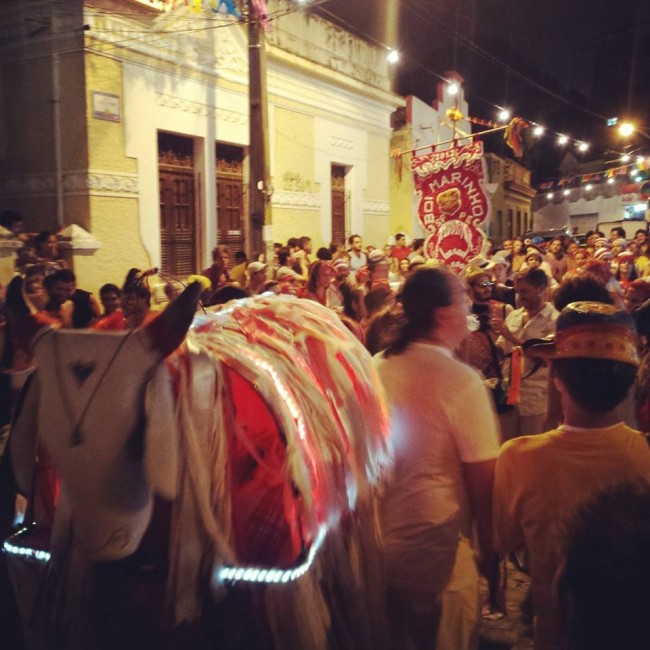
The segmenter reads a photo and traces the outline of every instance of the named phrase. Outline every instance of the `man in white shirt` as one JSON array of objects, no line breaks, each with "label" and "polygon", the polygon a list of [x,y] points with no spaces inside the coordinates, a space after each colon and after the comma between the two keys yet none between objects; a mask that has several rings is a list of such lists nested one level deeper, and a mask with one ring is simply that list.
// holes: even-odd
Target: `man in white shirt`
[{"label": "man in white shirt", "polygon": [[367,255],[362,249],[362,238],[356,234],[351,234],[348,239],[348,243],[350,246],[349,252],[350,258],[350,268],[352,271],[356,271],[367,265],[368,261]]},{"label": "man in white shirt", "polygon": [[[518,275],[515,280],[515,288],[521,307],[510,313],[502,324],[495,320],[491,325],[500,335],[496,343],[506,355],[514,356],[516,363],[521,358],[519,349],[526,340],[545,338],[555,333],[555,324],[558,314],[552,305],[545,300],[549,280],[547,275],[540,268],[528,270]],[[501,419],[502,433],[505,440],[523,435],[534,435],[542,432],[547,411],[548,369],[542,361],[528,359],[524,359],[521,376],[519,401],[515,408]],[[505,364],[503,371],[504,378],[510,374],[512,383],[513,375],[510,362]]]},{"label": "man in white shirt", "polygon": [[474,526],[478,532],[482,572],[494,579],[495,557],[491,552],[491,496],[494,461],[499,449],[496,422],[488,393],[475,370],[455,359],[454,351],[467,333],[468,299],[464,285],[444,267],[420,269],[408,278],[402,292],[405,324],[390,347],[374,359],[386,392],[391,418],[390,440],[395,452],[394,474],[386,487],[381,512],[393,647],[446,650],[475,650],[478,640],[478,576],[473,552]]}]

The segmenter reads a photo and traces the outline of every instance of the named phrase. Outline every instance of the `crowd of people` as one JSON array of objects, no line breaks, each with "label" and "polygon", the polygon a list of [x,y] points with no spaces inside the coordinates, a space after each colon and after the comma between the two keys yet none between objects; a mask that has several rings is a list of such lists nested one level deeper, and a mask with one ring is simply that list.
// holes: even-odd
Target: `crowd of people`
[{"label": "crowd of people", "polygon": [[[536,649],[614,647],[584,644],[579,617],[587,615],[578,602],[585,577],[577,552],[590,519],[573,521],[583,507],[625,479],[650,480],[650,450],[639,430],[650,431],[650,242],[644,228],[629,242],[620,227],[608,233],[589,232],[582,244],[572,238],[504,241],[500,249],[472,259],[460,277],[424,255],[424,239],[415,239],[409,246],[403,232],[383,247],[364,246],[361,235],[351,234],[346,245],[334,245],[313,251],[311,238],[305,235],[274,246],[273,261],[236,252],[232,261],[225,245],[214,247],[211,266],[190,277],[203,283],[203,304],[212,305],[267,292],[294,295],[330,307],[374,357],[389,405],[395,468],[381,507],[389,607],[394,648],[476,649],[480,616],[479,573],[487,579],[489,596],[483,613],[493,614],[503,609],[502,573],[505,554],[525,549],[531,574]],[[27,295],[44,322],[63,327],[122,329],[136,327],[155,317],[148,280],[154,272],[131,269],[122,285],[104,284],[98,299],[76,287],[76,277],[61,259],[50,232],[21,260]],[[573,608],[567,613],[553,593],[558,579]],[[164,292],[172,299],[180,285],[167,279]],[[595,610],[612,595],[603,594],[602,601],[590,590]],[[633,494],[648,495],[646,483]],[[576,535],[563,542],[572,524]],[[602,622],[601,639],[610,638]]]}]

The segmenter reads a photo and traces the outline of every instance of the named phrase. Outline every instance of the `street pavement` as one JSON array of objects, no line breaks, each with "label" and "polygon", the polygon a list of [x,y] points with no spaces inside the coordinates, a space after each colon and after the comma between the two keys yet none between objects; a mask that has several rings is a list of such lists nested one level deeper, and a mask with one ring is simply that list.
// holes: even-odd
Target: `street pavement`
[{"label": "street pavement", "polygon": [[[480,650],[533,650],[532,618],[521,612],[531,608],[525,604],[530,588],[530,577],[516,569],[514,565],[509,560],[506,564],[507,568],[507,577],[505,597],[506,605],[505,617],[495,620],[482,619]],[[482,601],[487,600],[487,584],[482,580],[481,589]]]}]

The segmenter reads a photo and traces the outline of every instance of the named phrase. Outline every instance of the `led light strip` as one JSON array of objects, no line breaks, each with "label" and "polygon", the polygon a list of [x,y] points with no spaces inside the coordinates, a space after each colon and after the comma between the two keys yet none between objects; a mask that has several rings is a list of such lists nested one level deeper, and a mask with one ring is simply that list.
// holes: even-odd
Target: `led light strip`
[{"label": "led light strip", "polygon": [[50,560],[51,554],[47,551],[23,547],[15,546],[6,541],[3,543],[3,551],[10,554],[29,557],[41,562],[47,562]]},{"label": "led light strip", "polygon": [[277,569],[270,569],[250,567],[243,568],[227,567],[222,567],[216,570],[216,579],[218,583],[229,582],[274,583],[286,583],[296,580],[305,574],[309,569],[313,563],[317,553],[323,543],[326,536],[327,529],[324,524],[319,530],[316,538],[309,551],[306,561],[302,564],[292,569],[283,570]]}]

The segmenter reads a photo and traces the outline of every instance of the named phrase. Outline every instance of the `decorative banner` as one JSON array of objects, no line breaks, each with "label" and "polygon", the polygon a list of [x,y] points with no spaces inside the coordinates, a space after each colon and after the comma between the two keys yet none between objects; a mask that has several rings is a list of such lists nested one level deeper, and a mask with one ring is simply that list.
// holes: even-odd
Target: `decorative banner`
[{"label": "decorative banner", "polygon": [[479,227],[489,218],[490,205],[483,187],[485,174],[482,141],[471,144],[413,157],[411,165],[414,176],[415,187],[419,197],[418,216],[423,226],[431,233],[424,246],[427,256],[437,259],[459,274],[470,260],[481,253],[486,235]]}]

